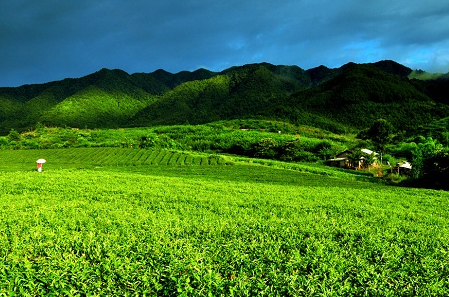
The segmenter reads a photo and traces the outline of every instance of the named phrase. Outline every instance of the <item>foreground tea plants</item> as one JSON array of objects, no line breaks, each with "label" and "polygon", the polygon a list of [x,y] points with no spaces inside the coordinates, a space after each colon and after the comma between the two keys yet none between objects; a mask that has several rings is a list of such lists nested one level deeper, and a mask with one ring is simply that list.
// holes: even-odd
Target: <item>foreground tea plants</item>
[{"label": "foreground tea plants", "polygon": [[441,191],[395,188],[370,183],[254,165],[216,166],[173,166],[150,165],[89,169],[63,169],[47,170],[42,173],[32,171],[0,172],[0,293],[6,295],[131,295],[287,296],[322,295],[330,296],[371,295],[391,296],[406,295],[445,296],[449,294],[449,193]]}]

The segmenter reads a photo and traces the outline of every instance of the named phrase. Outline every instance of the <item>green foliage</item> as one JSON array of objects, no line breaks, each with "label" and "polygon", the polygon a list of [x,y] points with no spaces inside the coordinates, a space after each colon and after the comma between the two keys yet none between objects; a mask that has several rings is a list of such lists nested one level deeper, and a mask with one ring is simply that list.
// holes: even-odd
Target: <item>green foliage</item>
[{"label": "green foliage", "polygon": [[293,140],[287,141],[281,146],[278,148],[279,152],[279,159],[285,161],[298,161],[306,159],[309,159],[303,157],[304,153],[303,154],[303,149],[301,146],[300,140],[298,138]]},{"label": "green foliage", "polygon": [[[355,140],[348,137],[344,137],[308,127],[297,127],[280,123],[262,122],[253,122],[264,129],[235,129],[227,127],[224,122],[201,126],[160,126],[152,128],[136,128],[104,130],[95,130],[71,128],[51,128],[41,125],[38,130],[23,133],[24,137],[19,141],[3,143],[2,148],[25,149],[84,147],[117,147],[151,149],[193,150],[208,153],[226,153],[251,157],[296,161],[313,161],[326,159],[342,151],[348,146],[354,146]],[[288,131],[308,136],[293,135],[281,133],[276,129],[284,127],[283,131]],[[226,124],[233,125],[233,121]]]},{"label": "green foliage", "polygon": [[423,173],[424,163],[424,159],[422,150],[418,147],[416,147],[412,152],[411,165],[412,163],[411,177],[417,179],[421,177],[422,177]]},{"label": "green foliage", "polygon": [[279,144],[274,140],[271,138],[264,138],[254,145],[252,149],[255,157],[263,158],[267,158],[271,159],[275,158],[278,154],[278,148]]},{"label": "green foliage", "polygon": [[374,153],[371,154],[363,153],[363,166],[367,168],[368,168],[376,162],[376,158]]},{"label": "green foliage", "polygon": [[0,137],[0,149],[2,149],[2,150],[7,148],[9,144],[9,139],[6,137]]},{"label": "green foliage", "polygon": [[413,166],[411,174],[414,179],[434,179],[434,182],[440,182],[447,174],[447,165],[449,158],[447,148],[446,149],[437,141],[428,136],[428,138],[420,137],[415,140],[417,140],[417,144],[412,151],[412,158],[411,162]]},{"label": "green foliage", "polygon": [[354,168],[359,168],[361,164],[361,159],[363,155],[363,153],[361,150],[357,149],[355,149],[347,156],[349,163],[350,166]]},{"label": "green foliage", "polygon": [[365,168],[369,168],[371,166],[376,162],[376,158],[375,153],[370,154],[366,153],[359,149],[353,149],[347,154],[348,162],[349,162],[348,166],[357,169]]},{"label": "green foliage", "polygon": [[367,138],[373,142],[375,148],[380,154],[380,162],[382,165],[383,159],[383,153],[385,152],[386,146],[390,143],[393,136],[394,129],[392,125],[387,120],[383,119],[377,119],[374,123],[368,130],[366,133]]},{"label": "green foliage", "polygon": [[328,140],[324,140],[320,142],[314,147],[313,152],[322,159],[324,160],[335,157],[339,152],[343,151],[343,149],[340,145],[336,145],[331,142]]},{"label": "green foliage", "polygon": [[12,129],[11,129],[8,135],[8,137],[7,135],[9,141],[14,141],[16,142],[21,140],[21,135],[16,130]]},{"label": "green foliage", "polygon": [[[169,166],[171,159],[182,157],[174,153],[169,157],[161,151],[114,148],[80,148],[45,151],[0,151],[1,160],[30,160],[35,167],[35,156],[49,153],[43,173],[17,168],[12,172],[0,171],[0,208],[2,212],[0,246],[0,293],[6,295],[140,295],[170,296],[184,295],[239,296],[252,295],[286,296],[317,295],[426,295],[445,296],[449,293],[447,256],[448,192],[392,187],[356,180],[362,173],[354,174],[317,166],[303,166],[266,160],[271,166],[254,165],[216,166]],[[88,162],[95,161],[97,168],[77,170],[72,167],[61,169],[56,163],[68,164],[80,158]],[[153,155],[167,165],[133,165],[135,161]],[[287,170],[277,166],[293,166]],[[119,159],[122,163],[113,165]]]},{"label": "green foliage", "polygon": [[[385,154],[384,153],[383,158],[384,163],[391,164],[389,165],[393,164],[396,164],[397,162],[397,160],[393,155],[389,154]],[[407,158],[407,160],[409,160],[412,158]]]},{"label": "green foliage", "polygon": [[393,127],[387,120],[383,119],[377,119],[367,132],[367,136],[368,136],[370,140],[372,140],[377,150],[381,152],[385,151],[385,147],[391,140],[393,135],[394,129]]}]

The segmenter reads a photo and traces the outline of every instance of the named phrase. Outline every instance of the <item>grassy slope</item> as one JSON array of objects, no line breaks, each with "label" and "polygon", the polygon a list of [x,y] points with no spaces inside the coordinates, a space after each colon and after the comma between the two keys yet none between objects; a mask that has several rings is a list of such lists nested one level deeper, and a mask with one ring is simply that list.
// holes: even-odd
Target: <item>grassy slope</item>
[{"label": "grassy slope", "polygon": [[[122,164],[135,166],[116,166],[97,156],[112,156],[116,161],[134,149],[84,149],[29,151],[0,151],[2,169],[9,168],[10,172],[0,171],[0,211],[2,217],[0,243],[0,292],[7,293],[14,290],[19,294],[46,295],[51,293],[112,295],[143,294],[172,296],[178,294],[243,296],[248,295],[314,295],[447,295],[449,291],[447,279],[449,263],[447,255],[449,230],[446,223],[449,218],[449,193],[438,191],[398,188],[321,174],[314,174],[257,165],[213,166],[184,166],[138,165],[132,162],[135,155]],[[34,159],[47,154],[49,160],[41,174],[33,170]],[[102,168],[75,170],[80,164],[93,164],[102,160]],[[12,163],[33,162],[24,168],[12,168]],[[65,161],[65,167],[53,163]]]},{"label": "grassy slope", "polygon": [[147,105],[152,100],[150,96],[146,95],[144,100],[139,100],[125,93],[113,93],[94,87],[89,87],[77,93],[42,113],[40,121],[49,125],[69,126],[80,127],[117,127],[123,124],[138,111]]}]

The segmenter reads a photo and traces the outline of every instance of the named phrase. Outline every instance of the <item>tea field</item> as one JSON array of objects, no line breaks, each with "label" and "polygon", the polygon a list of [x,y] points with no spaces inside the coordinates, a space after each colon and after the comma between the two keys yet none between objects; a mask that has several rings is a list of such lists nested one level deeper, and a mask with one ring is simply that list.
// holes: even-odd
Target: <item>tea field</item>
[{"label": "tea field", "polygon": [[[448,296],[449,289],[449,192],[395,187],[378,183],[367,176],[312,165],[262,161],[237,160],[227,156],[193,154],[173,151],[108,148],[81,148],[74,149],[15,151],[0,151],[0,296],[66,295],[71,296],[387,296]],[[47,159],[43,173],[36,172],[35,161],[39,158]]]}]

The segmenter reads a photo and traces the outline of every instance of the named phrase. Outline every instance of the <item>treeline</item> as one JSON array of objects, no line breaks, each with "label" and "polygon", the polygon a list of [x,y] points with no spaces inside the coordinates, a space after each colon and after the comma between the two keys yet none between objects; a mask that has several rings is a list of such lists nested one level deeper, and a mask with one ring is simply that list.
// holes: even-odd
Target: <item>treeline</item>
[{"label": "treeline", "polygon": [[[177,150],[232,154],[250,157],[282,160],[287,161],[313,161],[324,160],[333,156],[353,144],[349,139],[334,135],[326,139],[329,135],[312,129],[303,135],[297,134],[301,130],[294,131],[293,126],[282,124],[271,124],[271,128],[250,127],[251,121],[245,121],[244,128],[231,128],[219,123],[211,125],[195,126],[191,125],[179,126],[163,126],[151,128],[104,130],[97,130],[66,128],[50,128],[39,124],[35,130],[23,133],[12,130],[6,137],[0,137],[0,149],[37,149],[83,147],[120,147],[145,149],[161,148]],[[282,133],[279,128],[285,128]]]}]

